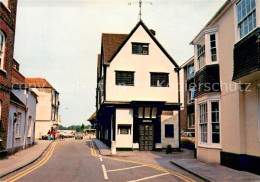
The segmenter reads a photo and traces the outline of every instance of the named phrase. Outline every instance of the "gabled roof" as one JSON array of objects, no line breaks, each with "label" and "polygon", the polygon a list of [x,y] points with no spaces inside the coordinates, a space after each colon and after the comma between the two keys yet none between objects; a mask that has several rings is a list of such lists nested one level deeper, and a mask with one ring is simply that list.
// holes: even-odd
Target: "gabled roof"
[{"label": "gabled roof", "polygon": [[11,91],[10,96],[11,102],[25,109],[26,107],[24,103],[12,92]]},{"label": "gabled roof", "polygon": [[[103,34],[102,37],[102,41],[104,57],[104,64],[109,64],[123,47],[130,38],[135,32],[138,28],[140,26],[142,26],[151,38],[157,45],[161,50],[174,65],[175,67],[179,67],[177,63],[174,60],[163,47],[151,32],[148,28],[143,22],[141,19],[129,34]],[[104,35],[109,35],[107,36],[106,36],[103,38]]]},{"label": "gabled roof", "polygon": [[25,78],[25,81],[26,85],[32,88],[40,88],[38,87],[47,88],[53,88],[50,83],[43,78]]},{"label": "gabled roof", "polygon": [[128,35],[129,34],[113,34],[103,33],[102,36],[102,42],[104,57],[104,62],[105,64],[109,64],[109,63],[112,59],[114,55],[118,50],[119,48],[126,39],[127,39]]}]

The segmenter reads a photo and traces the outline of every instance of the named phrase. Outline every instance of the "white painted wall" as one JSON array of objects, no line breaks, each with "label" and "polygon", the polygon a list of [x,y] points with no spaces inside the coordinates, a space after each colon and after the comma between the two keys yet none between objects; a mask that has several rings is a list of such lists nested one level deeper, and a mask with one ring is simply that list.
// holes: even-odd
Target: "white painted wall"
[{"label": "white painted wall", "polygon": [[[116,111],[116,147],[119,148],[132,148],[133,140],[133,109],[121,109],[117,108]],[[121,125],[119,124],[126,125],[131,125],[131,130],[130,134],[120,134],[118,131],[118,125]]]},{"label": "white painted wall", "polygon": [[51,121],[52,107],[52,99],[53,89],[51,88],[32,88],[34,92],[38,95],[38,103],[36,109],[36,119],[35,134],[35,138],[38,139],[43,135],[47,135],[48,131],[51,130],[52,125],[53,127],[53,122]]},{"label": "white painted wall", "polygon": [[[160,49],[153,41],[141,25],[139,27],[129,40],[127,42],[111,63],[107,68],[106,98],[107,101],[130,101],[134,100],[145,101],[159,101],[178,102],[178,79],[177,74],[174,70],[174,66],[171,62],[164,54]],[[169,79],[170,87],[150,87],[150,72],[164,72],[169,73]],[[134,86],[119,86],[115,85],[115,71],[135,71],[134,76]],[[132,42],[136,42],[149,43],[149,55],[142,55],[132,54]]]},{"label": "white painted wall", "polygon": [[[12,103],[10,105],[9,121],[8,128],[7,149],[11,149],[12,147],[13,133],[13,117],[15,112],[17,113],[21,113],[20,131],[20,135],[19,137],[15,137],[14,143],[14,147],[25,147],[28,145],[32,145],[34,142],[34,130],[33,132],[34,127],[33,127],[35,122],[36,112],[36,96],[30,92],[28,92],[25,90],[13,90],[12,92],[26,105],[28,109],[27,112],[23,109],[19,107]],[[28,127],[29,123],[29,118],[31,115],[31,121],[30,126],[32,127]],[[31,131],[28,130],[30,129]]]},{"label": "white painted wall", "polygon": [[38,103],[36,109],[36,120],[51,120],[51,116],[52,106],[51,107],[52,101],[52,88],[32,88],[32,89],[38,96]]},{"label": "white painted wall", "polygon": [[[7,150],[13,149],[12,148],[13,134],[13,130],[14,128],[14,148],[18,147],[22,147],[24,135],[24,131],[25,117],[25,110],[21,108],[14,105],[15,104],[10,104],[9,118],[8,127],[7,144]],[[16,129],[16,125],[15,124],[13,128],[13,118],[15,112],[20,113],[21,113],[21,121],[19,126],[20,131],[20,135],[18,136],[17,137],[15,133]]]},{"label": "white painted wall", "polygon": [[[168,115],[162,114],[161,117],[161,139],[162,147],[165,148],[168,146],[166,145],[170,145],[174,148],[178,148],[179,146],[179,126],[178,119],[179,121],[178,115],[178,111],[173,111],[173,115]],[[173,124],[174,126],[174,137],[172,138],[166,138],[165,135],[165,125],[167,124]]]}]

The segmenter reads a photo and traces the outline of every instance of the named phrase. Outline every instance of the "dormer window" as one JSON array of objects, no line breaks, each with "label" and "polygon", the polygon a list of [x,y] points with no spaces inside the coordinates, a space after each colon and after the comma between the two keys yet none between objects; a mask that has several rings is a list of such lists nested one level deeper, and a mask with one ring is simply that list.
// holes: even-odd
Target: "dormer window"
[{"label": "dormer window", "polygon": [[205,64],[205,42],[203,41],[197,45],[197,57],[198,67],[199,69],[203,67]]},{"label": "dormer window", "polygon": [[136,54],[147,55],[149,54],[149,44],[147,43],[132,43],[132,54]]},{"label": "dormer window", "polygon": [[246,35],[252,30],[256,27],[256,13],[255,0],[241,0],[237,5],[237,18],[238,26],[240,33],[240,38],[242,38]]},{"label": "dormer window", "polygon": [[5,36],[1,30],[0,32],[0,69],[3,70],[4,68],[4,57],[5,43]]}]

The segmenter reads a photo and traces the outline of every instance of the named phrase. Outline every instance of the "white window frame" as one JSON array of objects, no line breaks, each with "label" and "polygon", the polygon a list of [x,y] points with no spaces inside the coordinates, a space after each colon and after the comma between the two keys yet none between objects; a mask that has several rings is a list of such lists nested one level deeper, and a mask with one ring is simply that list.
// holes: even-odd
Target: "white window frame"
[{"label": "white window frame", "polygon": [[[197,70],[199,70],[205,66],[206,64],[206,42],[205,37],[197,44],[196,45],[196,53],[197,57],[196,55],[197,65]],[[198,51],[198,45],[202,45],[201,44],[204,40],[204,45],[200,47],[204,47],[204,51],[200,53]],[[201,60],[200,62],[199,58],[203,57],[204,57],[203,64],[202,66],[201,64]]]},{"label": "white window frame", "polygon": [[[0,37],[1,35],[3,39],[2,42],[2,51],[1,49],[1,45],[0,46],[0,57],[1,61],[0,66],[0,70],[6,70],[4,69],[5,59],[5,51],[6,37],[4,33],[2,33],[4,32],[0,30]],[[0,43],[1,44],[1,42]]]},{"label": "white window frame", "polygon": [[31,137],[31,135],[32,131],[31,133],[32,127],[31,129],[32,123],[32,116],[29,116],[28,119],[28,124],[27,128],[28,126],[27,137]]},{"label": "white window frame", "polygon": [[[198,104],[198,117],[199,133],[199,143],[208,143],[208,124],[209,126],[208,119],[208,102],[205,102]],[[202,125],[206,125],[206,133],[204,130],[204,134],[205,132],[207,137],[205,138],[206,140],[207,141],[203,140],[202,140]],[[203,108],[203,112],[201,112],[201,108]],[[206,108],[206,110],[204,109]],[[206,104],[206,107],[205,106]]]},{"label": "white window frame", "polygon": [[15,137],[17,138],[21,137],[20,133],[21,135],[21,121],[22,115],[19,111],[17,114],[17,119],[15,125]]},{"label": "white window frame", "polygon": [[[255,6],[253,10],[252,8],[248,13],[246,9],[245,12],[246,10],[245,15],[243,18],[241,14],[241,19],[239,22],[238,15],[238,6],[242,4],[241,3],[245,1],[246,2],[250,1],[249,4],[251,9],[251,1],[252,0],[240,0],[240,2],[239,0],[237,4],[236,2],[235,9],[235,13],[237,30],[238,40],[241,40],[242,39],[252,32],[253,30],[257,28],[257,11],[256,13],[257,0],[254,0],[255,4]],[[246,21],[248,21],[249,17],[254,14],[255,14],[255,19],[256,19],[255,23],[255,27],[253,27],[250,31],[249,29],[249,25],[248,28],[248,32],[242,36],[241,35],[241,24]],[[252,20],[253,22],[253,17]]]},{"label": "white window frame", "polygon": [[[188,99],[188,104],[190,104],[194,103],[195,97],[195,87],[192,87],[188,89],[188,95],[187,93],[188,98],[187,101]],[[192,101],[191,97],[193,91],[194,92],[193,99]]]},{"label": "white window frame", "polygon": [[[205,102],[205,100],[198,103],[197,108],[198,106],[198,118],[197,116],[198,122],[198,132],[199,130],[198,137],[198,146],[210,148],[220,148],[221,150],[221,103],[220,99],[216,99],[210,98],[212,99],[207,99]],[[219,102],[219,138],[219,143],[213,143],[212,140],[212,126],[211,109],[211,103],[214,102]],[[200,112],[199,105],[203,105],[201,104],[207,104],[207,142],[202,142],[201,139],[201,135],[200,118]]]},{"label": "white window frame", "polygon": [[[218,50],[217,46],[218,48],[217,43],[217,33],[211,33],[213,34],[209,34],[209,38],[210,46],[209,44],[210,50],[210,59],[211,61],[209,62],[214,63],[218,62]],[[214,35],[215,37],[215,41],[214,39],[215,43],[215,47],[213,47],[211,46],[211,42],[214,42],[211,40],[211,36]],[[215,52],[216,59],[214,62],[212,59],[212,55],[213,57],[212,50],[215,49],[216,49],[216,54]]]}]

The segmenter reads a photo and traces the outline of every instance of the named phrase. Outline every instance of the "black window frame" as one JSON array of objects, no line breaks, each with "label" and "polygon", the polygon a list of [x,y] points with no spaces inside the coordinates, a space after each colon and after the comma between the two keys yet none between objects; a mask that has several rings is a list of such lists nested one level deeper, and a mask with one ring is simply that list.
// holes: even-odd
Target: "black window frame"
[{"label": "black window frame", "polygon": [[[169,73],[155,72],[150,72],[150,86],[153,87],[169,87]],[[158,79],[161,79],[159,78],[163,76],[167,76],[166,83],[163,83],[162,85],[162,81],[159,80],[160,84],[159,82],[159,86],[157,83]],[[152,78],[155,77],[157,78]],[[156,84],[155,82],[156,80]]]},{"label": "black window frame", "polygon": [[[165,138],[174,138],[174,124],[165,124]],[[171,131],[168,130],[171,129]]]},{"label": "black window frame", "polygon": [[[134,86],[134,73],[136,72],[132,71],[115,71],[115,84],[119,86]],[[124,78],[124,80],[120,81],[119,79],[120,79],[119,77],[121,73],[121,78],[122,80],[123,78],[122,78],[123,76],[122,74],[128,74],[126,73],[131,74],[132,74],[132,77],[130,78]],[[126,80],[128,79],[133,79],[131,80]]]},{"label": "black window frame", "polygon": [[[143,55],[149,55],[149,43],[142,43],[136,42],[132,42],[132,54]],[[147,52],[144,52],[144,49],[147,47]],[[142,46],[140,48],[136,47],[138,46]],[[144,47],[145,45],[146,47]]]}]

